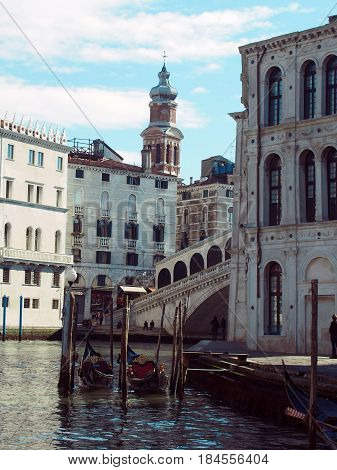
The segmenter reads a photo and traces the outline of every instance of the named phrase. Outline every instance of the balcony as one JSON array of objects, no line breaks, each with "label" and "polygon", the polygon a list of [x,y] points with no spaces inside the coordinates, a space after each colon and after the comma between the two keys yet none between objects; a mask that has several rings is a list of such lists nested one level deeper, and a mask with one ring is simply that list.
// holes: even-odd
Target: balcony
[{"label": "balcony", "polygon": [[82,246],[82,239],[83,235],[81,234],[74,234],[73,237],[73,245]]},{"label": "balcony", "polygon": [[74,208],[74,215],[77,216],[83,216],[83,210],[82,206],[75,205]]},{"label": "balcony", "polygon": [[0,250],[0,258],[1,262],[21,263],[30,264],[38,264],[58,266],[67,266],[73,264],[73,256],[53,253],[49,253],[33,251],[19,249],[13,248],[8,248],[2,247]]},{"label": "balcony", "polygon": [[165,223],[165,215],[159,215],[157,214],[156,216],[157,224],[161,224],[164,225]]},{"label": "balcony", "polygon": [[106,237],[98,237],[98,247],[108,248],[110,243],[110,238]]},{"label": "balcony", "polygon": [[104,218],[110,218],[110,209],[101,209],[101,217]]},{"label": "balcony", "polygon": [[164,246],[165,244],[161,242],[155,242],[155,250],[158,252],[164,253]]},{"label": "balcony", "polygon": [[133,222],[137,222],[137,212],[129,212],[128,215],[128,220]]},{"label": "balcony", "polygon": [[133,249],[135,250],[137,246],[137,240],[126,240],[127,244],[127,248],[129,249]]}]

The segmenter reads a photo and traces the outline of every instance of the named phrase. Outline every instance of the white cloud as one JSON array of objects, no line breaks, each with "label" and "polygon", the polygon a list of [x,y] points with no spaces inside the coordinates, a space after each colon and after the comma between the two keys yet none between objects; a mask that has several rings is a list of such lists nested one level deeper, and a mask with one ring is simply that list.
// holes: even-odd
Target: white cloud
[{"label": "white cloud", "polygon": [[124,158],[123,163],[125,163],[133,165],[141,165],[141,154],[142,153],[138,152],[123,150],[115,149],[116,152]]},{"label": "white cloud", "polygon": [[[20,0],[5,0],[6,6],[17,22],[45,58],[55,61],[66,60],[93,62],[158,61],[163,50],[167,51],[170,63],[185,60],[204,60],[229,56],[237,53],[237,47],[245,42],[247,36],[273,28],[273,19],[276,15],[287,12],[293,13],[303,13],[301,6],[294,2],[279,8],[258,5],[247,8],[225,9],[194,14],[186,14],[181,12],[153,11],[150,7],[154,0],[149,0],[145,1],[109,0],[81,0],[80,10],[77,2],[59,0],[54,11],[47,7],[44,0],[31,0],[27,3]],[[35,53],[15,24],[3,10],[0,16],[0,38],[1,42],[0,57],[28,61]]]},{"label": "white cloud", "polygon": [[191,93],[196,94],[200,94],[207,93],[208,90],[205,87],[199,86],[191,90]]},{"label": "white cloud", "polygon": [[197,72],[201,74],[204,73],[212,73],[223,69],[223,68],[220,64],[214,63],[208,63],[197,68]]},{"label": "white cloud", "polygon": [[[33,118],[67,127],[75,126],[89,126],[88,122],[61,87],[30,84],[12,77],[0,76],[1,102],[1,112],[9,111],[11,116],[15,112],[18,120],[22,115],[29,116],[34,113]],[[136,129],[140,132],[147,124],[149,119],[149,110],[148,106],[149,100],[148,91],[140,89],[119,90],[100,87],[75,87],[68,89],[78,105],[89,118],[96,128],[103,131],[109,129]],[[193,103],[189,101],[180,100],[178,115],[181,127],[190,128],[204,127],[207,121],[198,111]]]}]

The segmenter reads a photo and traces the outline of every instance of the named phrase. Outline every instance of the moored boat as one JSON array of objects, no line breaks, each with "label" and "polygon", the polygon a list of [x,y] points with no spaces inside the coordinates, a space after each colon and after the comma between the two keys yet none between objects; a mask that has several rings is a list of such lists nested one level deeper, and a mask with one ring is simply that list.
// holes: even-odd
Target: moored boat
[{"label": "moored boat", "polygon": [[94,350],[87,340],[84,353],[81,362],[78,373],[80,380],[81,385],[88,389],[107,388],[111,387],[113,378],[112,368],[110,364],[105,361],[102,355]]},{"label": "moored boat", "polygon": [[128,348],[128,363],[127,376],[130,387],[137,392],[146,393],[164,392],[168,385],[168,377],[166,374],[164,364],[157,364],[146,356],[144,355],[135,353],[131,348]]}]

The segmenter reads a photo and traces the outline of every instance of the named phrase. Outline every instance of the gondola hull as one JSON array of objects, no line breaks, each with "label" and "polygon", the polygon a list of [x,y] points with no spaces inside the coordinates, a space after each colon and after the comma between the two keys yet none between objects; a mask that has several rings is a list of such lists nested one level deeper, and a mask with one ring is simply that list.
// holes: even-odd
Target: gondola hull
[{"label": "gondola hull", "polygon": [[128,348],[128,362],[127,377],[130,388],[140,393],[154,393],[165,392],[168,385],[168,378],[165,372],[164,365],[162,364],[158,366],[154,361],[150,360],[144,356],[136,354],[131,348]]},{"label": "gondola hull", "polygon": [[80,366],[78,374],[81,386],[86,389],[90,389],[111,388],[113,381],[113,377],[111,365],[108,364],[103,358],[101,354],[96,352],[91,346],[88,341],[85,350]]},{"label": "gondola hull", "polygon": [[135,391],[141,393],[162,393],[166,391],[168,384],[168,379],[167,375],[163,372],[156,371],[151,377],[145,378],[139,378],[132,376],[128,373],[128,381],[131,388]]}]

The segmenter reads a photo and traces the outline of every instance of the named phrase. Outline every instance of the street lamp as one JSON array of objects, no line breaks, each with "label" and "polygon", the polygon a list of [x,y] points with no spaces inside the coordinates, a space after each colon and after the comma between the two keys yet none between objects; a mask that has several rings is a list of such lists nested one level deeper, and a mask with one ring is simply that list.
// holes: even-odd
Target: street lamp
[{"label": "street lamp", "polygon": [[77,277],[77,274],[74,268],[75,267],[68,267],[65,271],[65,279],[69,284],[70,289],[72,285],[75,281]]}]

